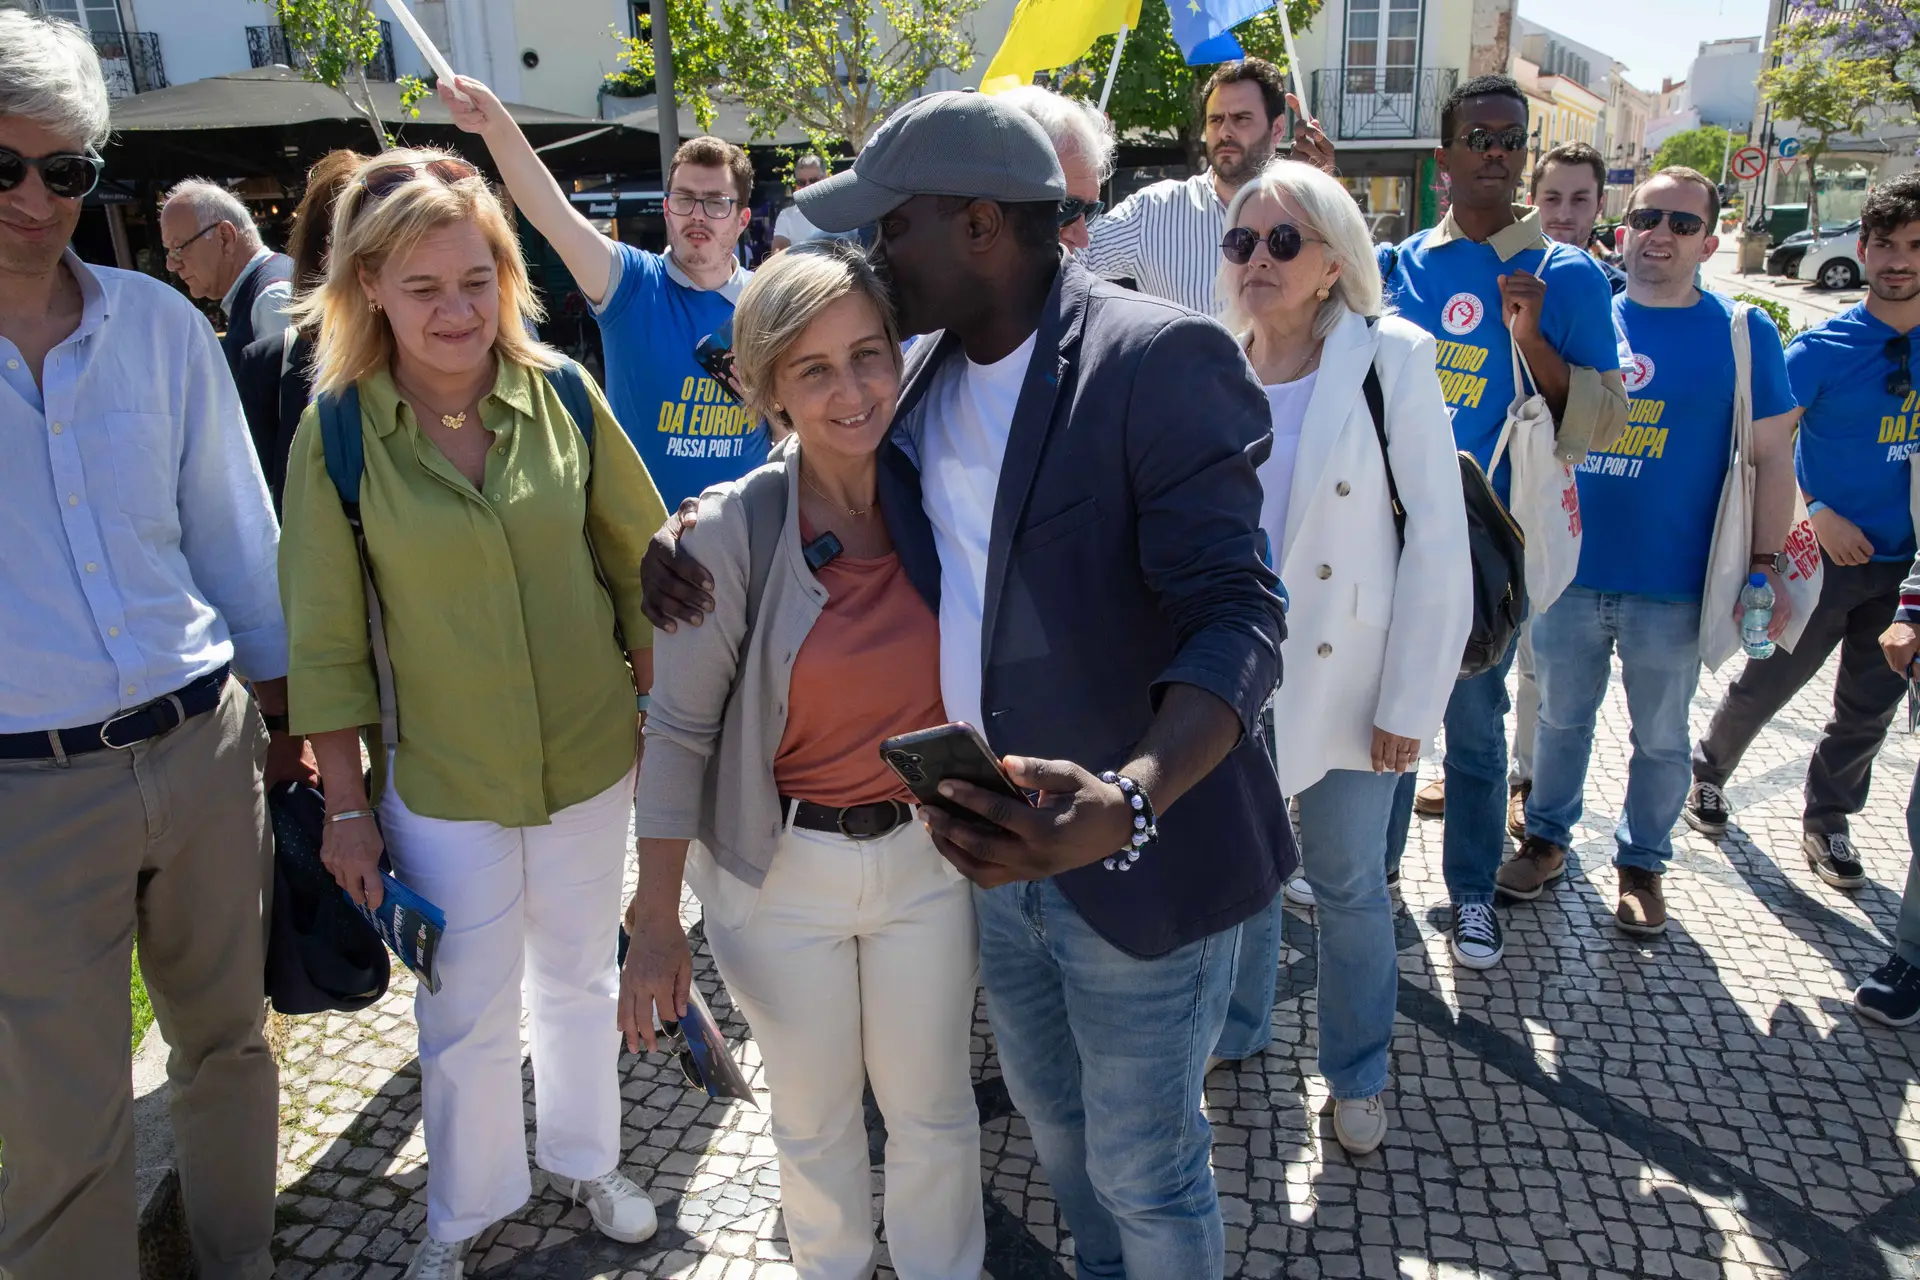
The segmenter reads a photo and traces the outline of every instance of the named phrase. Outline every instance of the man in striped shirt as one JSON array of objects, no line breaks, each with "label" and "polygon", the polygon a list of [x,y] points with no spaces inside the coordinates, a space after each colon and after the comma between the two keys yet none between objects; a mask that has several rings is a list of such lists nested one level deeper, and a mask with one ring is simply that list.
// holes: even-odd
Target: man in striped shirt
[{"label": "man in striped shirt", "polygon": [[[1209,169],[1184,180],[1166,179],[1134,193],[1090,227],[1090,244],[1077,255],[1081,264],[1103,278],[1133,281],[1139,289],[1204,314],[1217,314],[1214,293],[1227,207],[1239,189],[1271,160],[1284,133],[1286,107],[1304,118],[1298,100],[1285,92],[1283,72],[1260,58],[1249,58],[1218,66],[1206,85],[1203,126]],[[1302,118],[1294,138],[1294,157],[1332,172],[1334,151],[1317,121]]]}]

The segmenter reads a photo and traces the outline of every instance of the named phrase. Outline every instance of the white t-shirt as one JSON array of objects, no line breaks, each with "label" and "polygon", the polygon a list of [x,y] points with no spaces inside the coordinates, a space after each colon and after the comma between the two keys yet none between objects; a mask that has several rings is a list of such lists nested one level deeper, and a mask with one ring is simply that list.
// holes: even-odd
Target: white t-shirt
[{"label": "white t-shirt", "polygon": [[986,730],[981,699],[984,596],[991,532],[1002,464],[1021,387],[1036,345],[1037,331],[1012,353],[988,366],[963,359],[950,361],[929,396],[921,447],[923,504],[930,521],[941,567],[940,611],[941,685],[947,717]]},{"label": "white t-shirt", "polygon": [[1284,558],[1284,542],[1291,488],[1303,422],[1317,377],[1317,370],[1289,383],[1266,385],[1264,389],[1269,401],[1273,434],[1272,450],[1267,460],[1256,470],[1263,487],[1261,523],[1271,541],[1271,568],[1278,573]]},{"label": "white t-shirt", "polygon": [[824,236],[822,232],[811,223],[796,205],[789,205],[777,215],[773,236],[788,239],[790,246],[796,246]]}]

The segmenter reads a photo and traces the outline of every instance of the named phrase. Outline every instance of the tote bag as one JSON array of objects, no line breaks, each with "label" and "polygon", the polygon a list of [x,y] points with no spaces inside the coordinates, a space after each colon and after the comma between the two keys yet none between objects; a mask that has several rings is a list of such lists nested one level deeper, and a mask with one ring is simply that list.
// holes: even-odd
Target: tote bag
[{"label": "tote bag", "polygon": [[1556,456],[1554,419],[1517,345],[1509,333],[1515,392],[1486,474],[1493,476],[1505,454],[1512,463],[1509,510],[1525,536],[1525,587],[1533,613],[1545,612],[1572,581],[1578,569],[1582,540],[1579,497],[1573,469]]},{"label": "tote bag", "polygon": [[[1743,648],[1734,612],[1741,590],[1749,579],[1757,465],[1754,458],[1749,305],[1735,304],[1731,335],[1735,366],[1732,454],[1719,505],[1704,586],[1699,634],[1700,660],[1712,671]],[[1778,646],[1790,652],[1797,644],[1818,601],[1824,578],[1823,558],[1797,483],[1794,488],[1794,514],[1784,546],[1789,565],[1781,587],[1789,602],[1790,618]]]}]

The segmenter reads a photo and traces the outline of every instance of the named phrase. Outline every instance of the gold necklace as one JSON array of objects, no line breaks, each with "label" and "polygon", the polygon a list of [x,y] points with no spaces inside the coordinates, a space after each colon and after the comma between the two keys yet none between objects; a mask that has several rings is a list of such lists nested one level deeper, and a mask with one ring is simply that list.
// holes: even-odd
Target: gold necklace
[{"label": "gold necklace", "polygon": [[850,507],[840,507],[839,503],[824,492],[808,477],[803,466],[800,472],[800,477],[803,483],[817,495],[830,504],[843,510],[851,517],[857,518],[865,516],[872,512],[873,506],[866,509],[858,509]]},{"label": "gold necklace", "polygon": [[457,414],[441,414],[441,421],[443,425],[453,430],[458,430],[466,423],[467,413],[463,411]]}]

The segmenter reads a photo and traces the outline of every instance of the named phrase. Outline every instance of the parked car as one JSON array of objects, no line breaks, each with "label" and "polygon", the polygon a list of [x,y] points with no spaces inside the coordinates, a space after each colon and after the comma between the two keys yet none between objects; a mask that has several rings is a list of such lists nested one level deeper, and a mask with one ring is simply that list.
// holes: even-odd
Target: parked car
[{"label": "parked car", "polygon": [[1793,274],[1798,278],[1807,279],[1816,287],[1826,289],[1847,289],[1857,287],[1863,279],[1863,269],[1858,254],[1858,229],[1836,236],[1817,240],[1808,246]]},{"label": "parked car", "polygon": [[1801,230],[1790,235],[1769,250],[1765,263],[1765,269],[1768,275],[1793,276],[1808,247],[1817,239],[1829,239],[1845,235],[1857,235],[1860,225],[1857,220],[1847,224],[1823,224],[1817,237],[1810,230]]}]

